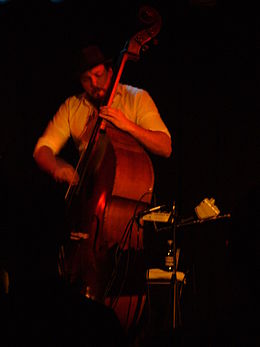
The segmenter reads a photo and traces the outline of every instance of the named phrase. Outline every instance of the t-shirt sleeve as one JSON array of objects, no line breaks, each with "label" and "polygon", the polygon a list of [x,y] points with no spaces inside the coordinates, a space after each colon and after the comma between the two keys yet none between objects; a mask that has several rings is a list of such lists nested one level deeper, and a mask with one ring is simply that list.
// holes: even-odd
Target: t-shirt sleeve
[{"label": "t-shirt sleeve", "polygon": [[143,90],[140,94],[139,92],[136,99],[137,124],[146,129],[154,131],[160,131],[165,133],[170,137],[171,137],[170,133],[164,122],[161,117],[157,107],[154,102],[152,98],[148,92]]},{"label": "t-shirt sleeve", "polygon": [[34,149],[33,156],[37,152],[40,147],[45,146],[49,147],[55,155],[58,154],[70,136],[69,119],[69,102],[67,99],[59,108],[52,120],[50,120],[45,130],[37,142]]}]

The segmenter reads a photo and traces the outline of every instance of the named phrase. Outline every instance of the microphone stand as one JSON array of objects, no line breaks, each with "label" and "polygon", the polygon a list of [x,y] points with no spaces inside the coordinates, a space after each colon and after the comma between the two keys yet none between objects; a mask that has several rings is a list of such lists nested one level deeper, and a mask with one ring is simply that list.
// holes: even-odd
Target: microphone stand
[{"label": "microphone stand", "polygon": [[177,256],[176,237],[177,221],[178,217],[175,204],[173,206],[172,218],[173,220],[172,225],[172,229],[173,249],[173,258],[174,256],[173,272],[171,280],[173,287],[173,314],[172,318],[173,330],[175,330],[177,326],[177,295],[178,297],[177,288]]}]

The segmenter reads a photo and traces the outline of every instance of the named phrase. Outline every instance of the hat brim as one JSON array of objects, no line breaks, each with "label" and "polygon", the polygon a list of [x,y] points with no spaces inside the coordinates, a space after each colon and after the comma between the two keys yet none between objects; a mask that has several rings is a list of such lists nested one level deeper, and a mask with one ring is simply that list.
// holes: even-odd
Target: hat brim
[{"label": "hat brim", "polygon": [[114,59],[110,58],[108,59],[104,59],[94,62],[96,63],[90,64],[82,64],[78,69],[77,73],[79,76],[88,71],[99,65],[108,65],[112,64],[113,60]]}]

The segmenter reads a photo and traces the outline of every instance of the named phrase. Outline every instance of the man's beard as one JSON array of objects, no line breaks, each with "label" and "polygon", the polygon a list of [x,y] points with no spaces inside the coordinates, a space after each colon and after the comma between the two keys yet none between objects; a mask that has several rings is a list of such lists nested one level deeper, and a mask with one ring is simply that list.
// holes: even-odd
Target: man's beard
[{"label": "man's beard", "polygon": [[85,93],[86,97],[86,99],[96,107],[99,108],[102,104],[103,100],[104,101],[106,94],[105,92],[104,95],[99,95],[98,93],[98,89],[97,92],[93,93],[94,94],[90,94],[87,92]]}]

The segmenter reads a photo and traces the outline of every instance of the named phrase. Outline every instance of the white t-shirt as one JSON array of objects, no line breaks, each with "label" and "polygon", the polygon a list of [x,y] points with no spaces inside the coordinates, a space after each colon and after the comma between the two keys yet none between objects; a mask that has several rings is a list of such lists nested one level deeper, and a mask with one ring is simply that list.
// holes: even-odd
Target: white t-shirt
[{"label": "white t-shirt", "polygon": [[[90,118],[94,111],[94,107],[92,105],[85,97],[85,93],[82,94],[69,97],[65,101],[59,108],[51,121],[48,124],[44,132],[37,142],[34,151],[34,155],[40,147],[45,146],[50,147],[55,155],[59,153],[71,135],[80,152],[83,144],[82,135],[87,132]],[[114,108],[120,109],[129,120],[146,129],[156,131],[161,131],[165,133],[170,137],[170,134],[160,115],[154,102],[148,92],[142,89],[123,84],[119,84],[111,106]]]}]

